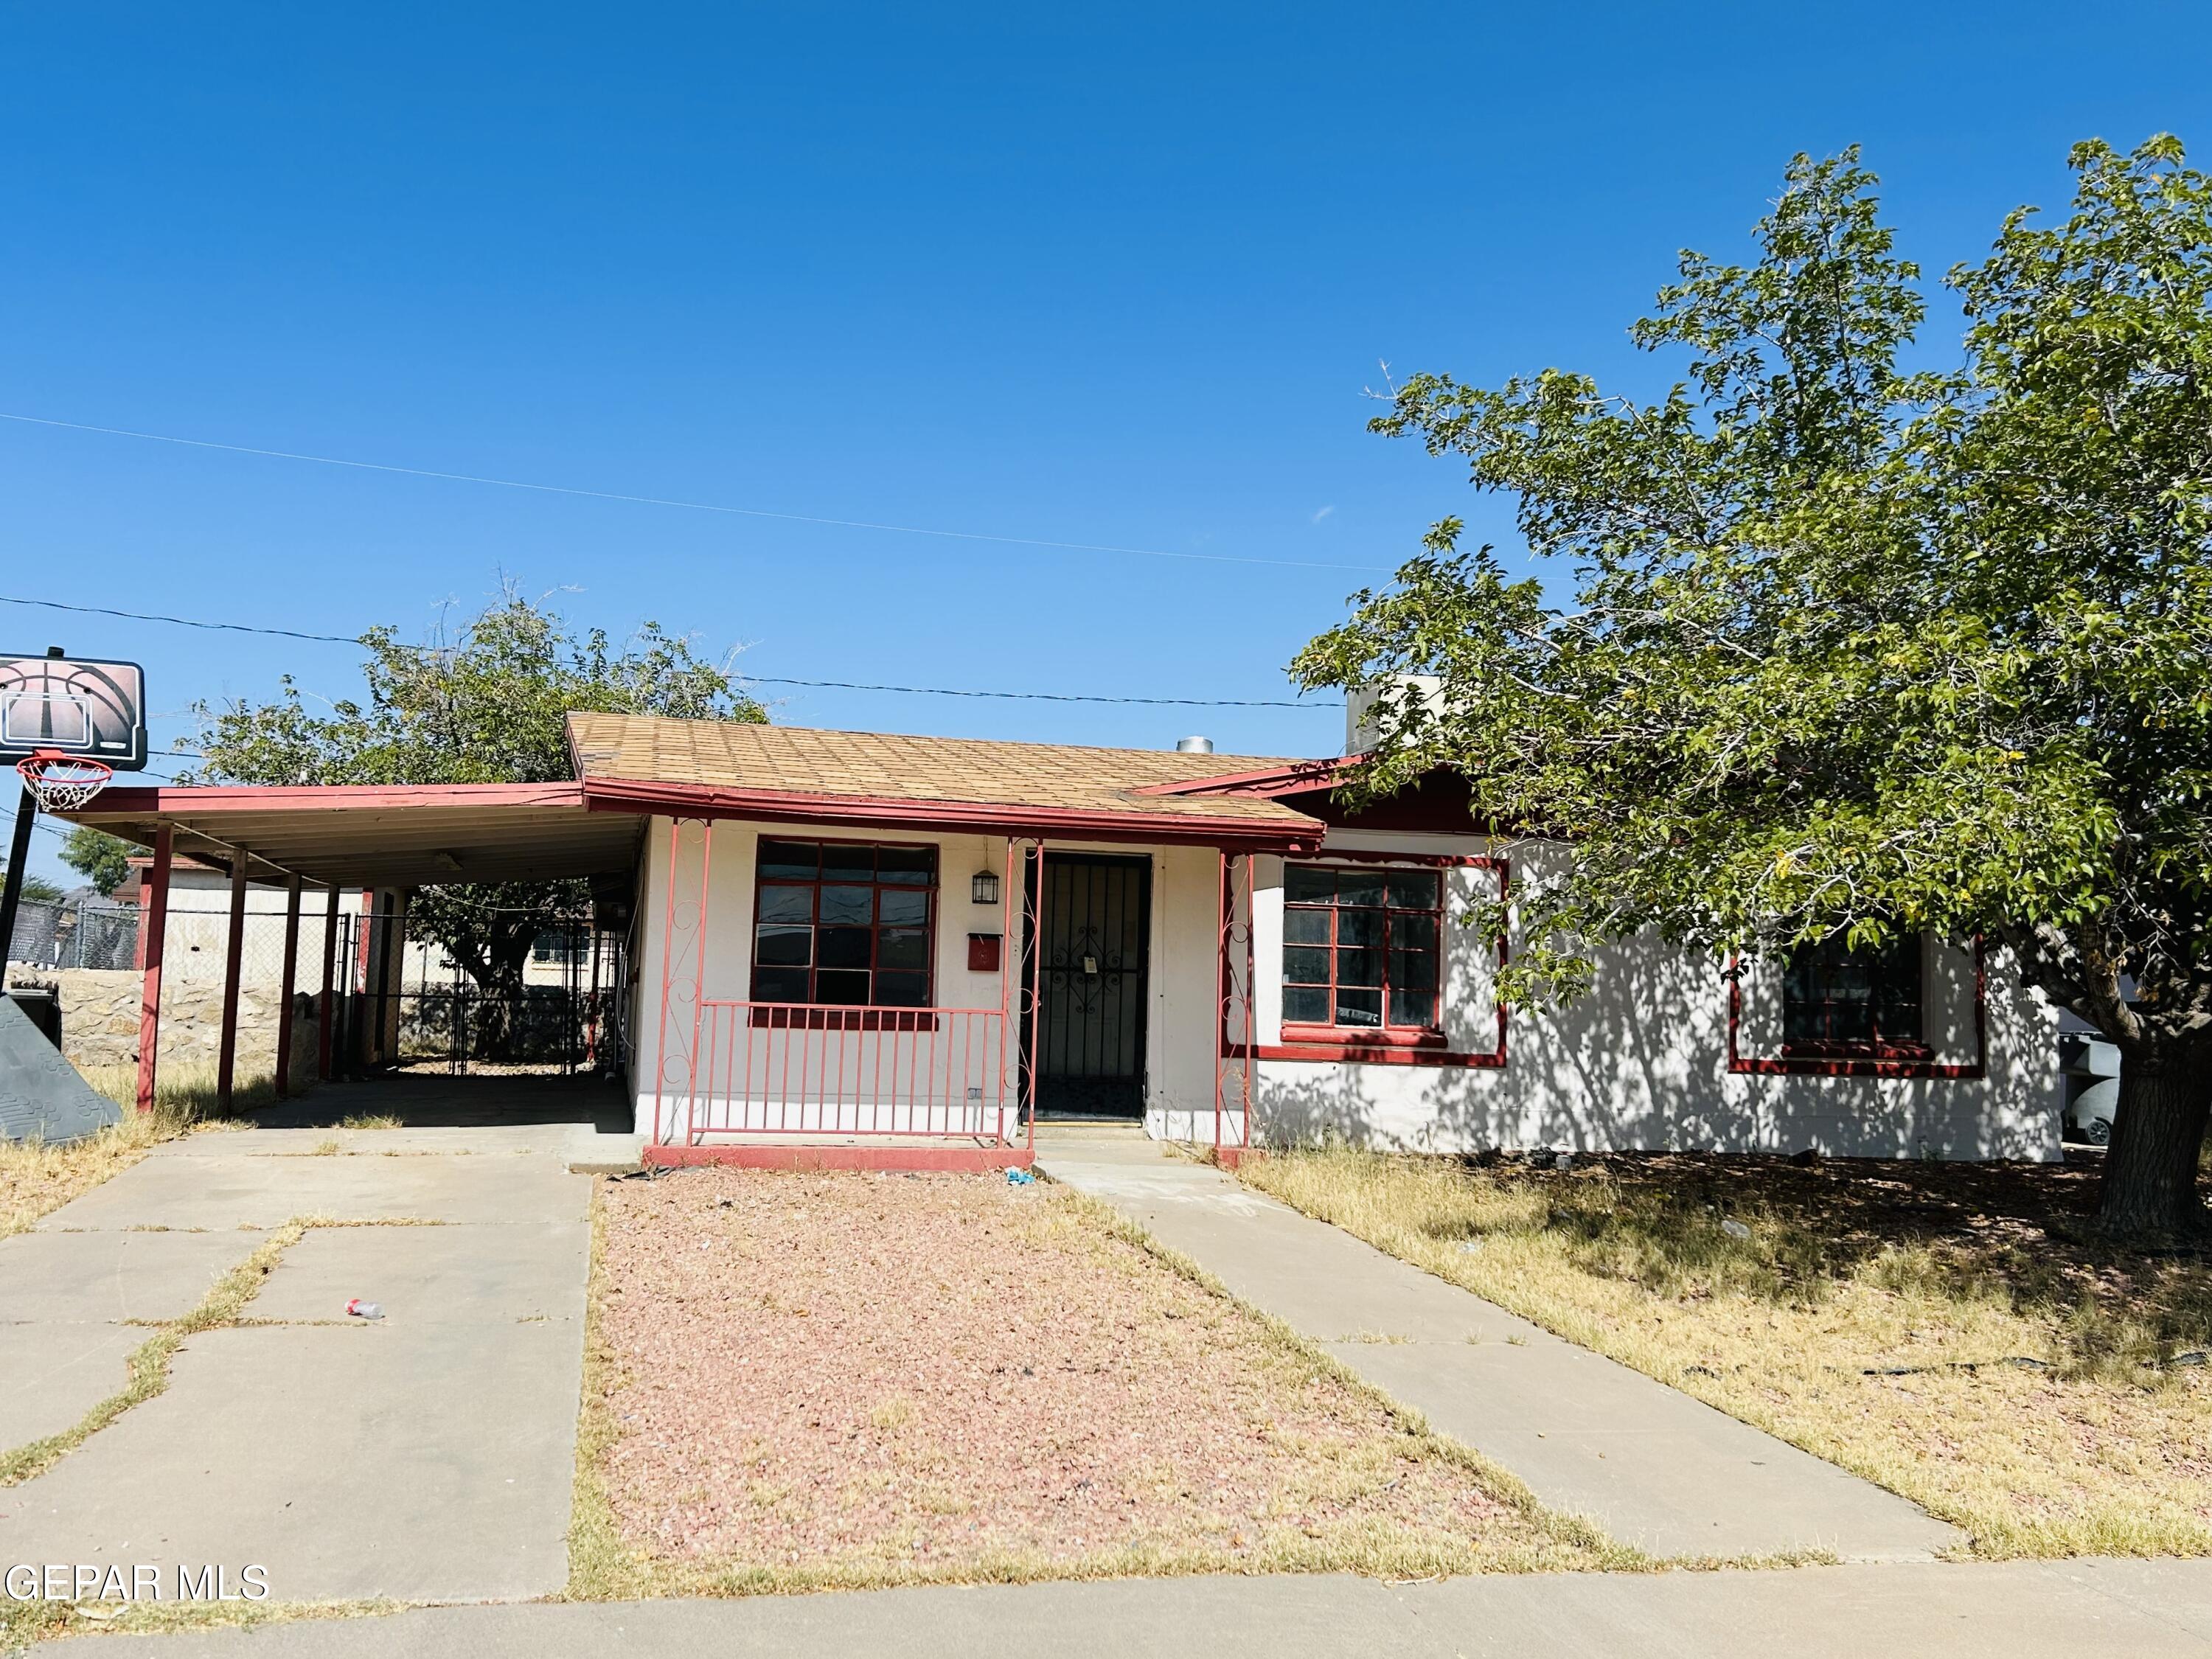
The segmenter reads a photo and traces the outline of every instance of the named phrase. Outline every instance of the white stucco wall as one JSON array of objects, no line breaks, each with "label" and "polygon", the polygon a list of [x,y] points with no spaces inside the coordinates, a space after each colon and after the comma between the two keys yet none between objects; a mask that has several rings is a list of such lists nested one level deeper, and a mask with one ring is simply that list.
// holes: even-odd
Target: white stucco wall
[{"label": "white stucco wall", "polygon": [[[971,971],[967,965],[970,933],[1003,933],[1006,840],[977,835],[929,835],[829,829],[821,826],[725,821],[714,825],[702,984],[709,1001],[744,1001],[750,993],[757,846],[761,837],[928,844],[939,848],[939,872],[932,995],[939,1008],[997,1010],[1003,994],[1000,973]],[[632,1086],[637,1131],[653,1133],[656,1070],[660,1058],[660,1000],[668,927],[670,824],[655,817],[648,835],[639,893]],[[911,1047],[880,1033],[854,1033],[842,1040],[841,1095],[865,1095],[859,1080],[882,1075],[874,1066],[879,1051],[907,1060]],[[972,1045],[954,1060],[955,1033],[949,1029],[937,1060],[942,1079],[963,1067],[963,1083],[987,1088],[984,1054]],[[688,825],[676,889],[679,908],[696,891],[700,831]],[[672,1076],[660,1090],[661,1134],[673,1134],[683,1116],[682,1085]],[[981,907],[972,900],[971,878],[982,869],[1001,876],[1001,903]],[[680,988],[698,969],[681,951],[673,979]],[[817,1033],[809,1050],[811,1063],[820,1066],[831,1039]],[[766,1066],[768,1045],[791,1039],[759,1037],[755,1064]],[[827,1130],[853,1127],[832,1118],[811,1126]],[[683,1033],[676,1032],[669,1047],[680,1056]],[[977,1034],[959,1030],[957,1041],[980,1040],[980,1021]],[[880,1089],[884,1098],[902,1097],[888,1083]],[[1006,1045],[1006,1076],[1012,1079],[1012,1040]],[[1010,961],[1014,941],[1001,944]]]},{"label": "white stucco wall", "polygon": [[[227,961],[231,879],[227,872],[186,867],[172,870],[164,941],[163,969],[165,982],[222,981]],[[249,883],[244,894],[246,919],[240,978],[245,984],[276,983],[282,975],[283,920],[289,900],[283,886]],[[319,986],[328,897],[326,889],[311,888],[303,892],[297,945],[297,989],[312,991]],[[341,915],[358,914],[362,902],[359,890],[341,892]]]},{"label": "white stucco wall", "polygon": [[[1721,964],[1641,940],[1602,954],[1591,994],[1564,1011],[1512,1014],[1504,1068],[1267,1060],[1256,1066],[1257,1138],[1276,1143],[1334,1134],[1375,1146],[1443,1152],[1541,1145],[1581,1149],[1820,1150],[1831,1155],[2057,1158],[2060,1095],[2054,1011],[2020,986],[1996,954],[1989,958],[1987,1079],[1838,1078],[1731,1073],[1727,1062],[1729,997]],[[1210,1141],[1213,1135],[1218,875],[1216,853],[1203,848],[1154,848],[1146,1044],[1146,1122],[1152,1133]],[[967,934],[1003,929],[1004,908],[974,906],[969,880],[977,869],[1006,870],[1002,837],[870,832],[727,821],[715,826],[706,938],[705,995],[738,1001],[747,995],[757,842],[761,836],[932,842],[940,849],[934,1000],[939,1006],[998,1007],[1000,976],[966,969]],[[633,1080],[638,1130],[652,1133],[668,884],[668,820],[653,821],[640,885]],[[1444,1022],[1455,1051],[1485,1052],[1496,1046],[1493,945],[1463,928],[1447,928],[1443,969]],[[1930,1034],[1941,1061],[1973,1060],[1972,963],[1968,951],[1929,945]],[[1254,933],[1258,1034],[1263,1046],[1279,1042],[1282,860],[1259,860]],[[1779,967],[1753,963],[1746,970],[1739,1050],[1747,1057],[1778,1050]],[[1474,854],[1490,850],[1478,837],[1334,832],[1325,850]],[[1559,849],[1523,844],[1506,848],[1517,882],[1559,856]],[[1457,866],[1447,890],[1463,904],[1493,873]],[[695,890],[697,831],[692,830],[679,898]],[[664,1135],[681,1119],[676,1089],[662,1089]],[[1052,843],[1054,850],[1137,853],[1137,847]]]},{"label": "white stucco wall", "polygon": [[[1263,1061],[1257,1069],[1260,1138],[1282,1143],[1331,1134],[1378,1146],[1461,1153],[1499,1146],[1604,1150],[1819,1151],[1834,1156],[2057,1158],[2061,1097],[2055,1010],[2020,984],[1999,954],[1988,957],[1986,1079],[1899,1079],[1733,1073],[1728,1066],[1728,997],[1723,964],[1644,939],[1601,954],[1590,994],[1562,1011],[1515,1011],[1508,1021],[1508,1064],[1493,1068]],[[1493,947],[1462,929],[1449,930],[1444,973],[1448,1030],[1456,1050],[1492,1048]],[[1973,960],[1969,950],[1929,943],[1929,1032],[1937,1061],[1970,1065],[1975,1058]],[[1268,963],[1280,963],[1280,861],[1261,860],[1258,906],[1261,1042],[1279,1041],[1279,1001]],[[1745,969],[1739,1051],[1746,1059],[1779,1053],[1780,965],[1760,962]],[[1336,833],[1323,849],[1484,852],[1474,838]],[[1560,849],[1523,843],[1505,848],[1516,882],[1541,874]],[[1478,872],[1460,872],[1453,886],[1466,892]]]}]

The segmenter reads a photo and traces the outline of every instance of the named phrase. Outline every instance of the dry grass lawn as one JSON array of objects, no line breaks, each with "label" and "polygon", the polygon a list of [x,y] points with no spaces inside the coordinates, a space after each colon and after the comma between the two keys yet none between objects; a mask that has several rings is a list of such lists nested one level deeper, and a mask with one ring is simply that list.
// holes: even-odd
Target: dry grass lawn
[{"label": "dry grass lawn", "polygon": [[1245,1166],[1249,1183],[1499,1304],[1902,1493],[1966,1530],[1984,1557],[2212,1553],[2212,1254],[2130,1255],[2100,1242],[2085,1224],[2095,1204],[2092,1167],[1911,1164],[1657,1155],[1580,1160],[1573,1170],[1330,1149],[1274,1154]]},{"label": "dry grass lawn", "polygon": [[1317,1354],[1171,1266],[1075,1194],[975,1176],[805,1175],[707,1170],[601,1184],[573,1595],[712,1594],[911,1583],[1220,1571],[1352,1570],[1390,1577],[1620,1565],[1627,1559],[1577,1526],[1545,1515],[1512,1483],[1406,1419]]},{"label": "dry grass lawn", "polygon": [[[45,1215],[139,1161],[155,1145],[194,1132],[243,1126],[240,1121],[215,1118],[215,1085],[213,1068],[173,1067],[161,1077],[155,1112],[141,1115],[135,1110],[137,1073],[134,1066],[88,1068],[83,1073],[93,1086],[124,1108],[122,1121],[68,1146],[0,1141],[0,1238],[27,1231]],[[273,1099],[273,1075],[242,1079],[234,1091],[234,1110],[243,1112]]]}]

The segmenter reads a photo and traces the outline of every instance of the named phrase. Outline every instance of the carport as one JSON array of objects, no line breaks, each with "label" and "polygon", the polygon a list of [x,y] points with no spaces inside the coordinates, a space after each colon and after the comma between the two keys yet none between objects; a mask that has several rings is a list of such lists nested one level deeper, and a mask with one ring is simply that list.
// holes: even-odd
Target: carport
[{"label": "carport", "polygon": [[[318,1076],[331,1075],[331,1009],[340,896],[346,889],[395,894],[442,883],[633,877],[646,819],[633,812],[588,806],[580,783],[392,786],[119,787],[105,791],[80,810],[58,815],[145,847],[153,855],[142,894],[143,981],[137,1103],[151,1110],[155,1097],[164,946],[173,860],[181,854],[228,871],[230,879],[217,1073],[219,1103],[228,1108],[234,1083],[239,997],[250,884],[281,884],[286,890],[281,992],[286,1008],[299,989],[299,920],[307,889],[324,892],[327,916],[319,972],[320,1022]],[[276,1088],[280,1097],[289,1091],[293,1020],[287,1015],[277,1021]]]}]

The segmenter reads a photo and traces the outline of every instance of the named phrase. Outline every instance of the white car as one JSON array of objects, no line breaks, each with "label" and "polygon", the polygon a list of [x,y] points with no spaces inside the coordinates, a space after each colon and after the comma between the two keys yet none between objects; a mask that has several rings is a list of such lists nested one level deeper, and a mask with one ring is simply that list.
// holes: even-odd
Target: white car
[{"label": "white car", "polygon": [[2070,1096],[2063,1113],[2064,1139],[2098,1146],[2109,1144],[2118,1096],[2121,1060],[2116,1045],[2098,1036],[2075,1035],[2066,1037],[2063,1065]]},{"label": "white car", "polygon": [[2082,1091],[2066,1108],[2064,1119],[2068,1139],[2097,1146],[2109,1145],[2118,1096],[2118,1079],[2099,1079]]}]

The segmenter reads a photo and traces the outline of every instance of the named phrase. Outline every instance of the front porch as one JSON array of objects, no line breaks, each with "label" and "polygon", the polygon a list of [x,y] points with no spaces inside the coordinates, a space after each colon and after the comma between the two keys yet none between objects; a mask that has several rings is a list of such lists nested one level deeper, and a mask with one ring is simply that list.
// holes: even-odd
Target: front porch
[{"label": "front porch", "polygon": [[1232,846],[982,835],[915,822],[897,842],[861,840],[850,827],[795,817],[767,823],[683,817],[655,820],[645,861],[641,912],[656,935],[639,941],[640,985],[651,1006],[635,1028],[651,1060],[637,1068],[637,1126],[648,1164],[825,1169],[981,1170],[1030,1166],[1039,1121],[1118,1121],[1212,1147],[1232,1162],[1250,1134],[1253,849]]}]

